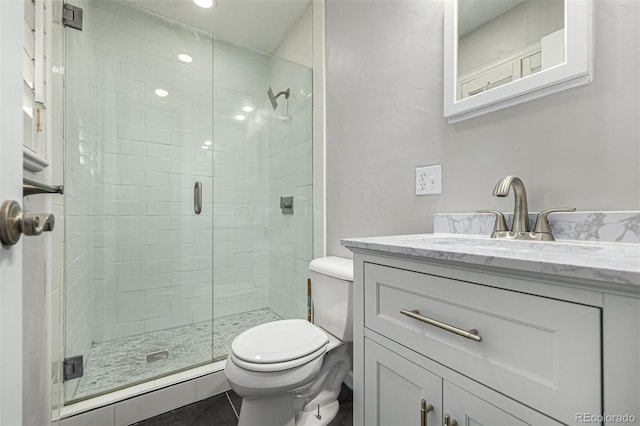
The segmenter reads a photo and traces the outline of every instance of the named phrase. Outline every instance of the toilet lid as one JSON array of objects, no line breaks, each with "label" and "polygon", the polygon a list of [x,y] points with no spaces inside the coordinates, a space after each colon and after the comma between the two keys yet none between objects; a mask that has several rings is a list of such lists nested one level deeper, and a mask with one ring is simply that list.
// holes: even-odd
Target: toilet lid
[{"label": "toilet lid", "polygon": [[324,347],[328,342],[328,337],[322,330],[307,321],[299,319],[274,321],[254,327],[238,335],[232,343],[232,351],[234,356],[241,360],[257,364],[281,363],[303,357],[313,353]]}]

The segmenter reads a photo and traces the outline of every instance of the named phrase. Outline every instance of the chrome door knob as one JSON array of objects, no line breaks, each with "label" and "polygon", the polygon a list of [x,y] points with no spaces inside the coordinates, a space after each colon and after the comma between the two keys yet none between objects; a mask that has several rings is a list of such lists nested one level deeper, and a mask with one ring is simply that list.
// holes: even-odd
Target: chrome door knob
[{"label": "chrome door knob", "polygon": [[18,202],[11,200],[6,200],[0,207],[0,242],[6,246],[11,246],[16,244],[23,233],[30,236],[35,235],[39,235],[43,232],[49,232],[53,230],[55,225],[55,218],[53,214],[46,214],[42,213],[34,214],[27,214],[23,213]]}]

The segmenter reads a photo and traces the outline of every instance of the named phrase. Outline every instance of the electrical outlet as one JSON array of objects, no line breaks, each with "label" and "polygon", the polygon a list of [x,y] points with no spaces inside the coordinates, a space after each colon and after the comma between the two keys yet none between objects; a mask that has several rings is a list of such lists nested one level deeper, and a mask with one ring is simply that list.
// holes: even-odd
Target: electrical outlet
[{"label": "electrical outlet", "polygon": [[432,165],[434,166],[420,167],[416,168],[416,177],[415,181],[416,195],[423,195],[442,194],[442,176],[441,165]]}]

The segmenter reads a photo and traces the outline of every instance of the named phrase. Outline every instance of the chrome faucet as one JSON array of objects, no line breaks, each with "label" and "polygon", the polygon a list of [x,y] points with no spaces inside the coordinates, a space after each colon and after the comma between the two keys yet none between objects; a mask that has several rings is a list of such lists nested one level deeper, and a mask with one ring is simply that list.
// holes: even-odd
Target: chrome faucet
[{"label": "chrome faucet", "polygon": [[511,187],[513,187],[514,193],[514,207],[513,222],[510,232],[507,228],[504,216],[501,212],[494,210],[478,210],[477,213],[491,213],[495,215],[496,219],[493,231],[491,235],[492,238],[504,238],[524,240],[550,241],[554,241],[548,221],[548,213],[559,212],[573,212],[576,208],[556,208],[545,210],[539,213],[537,217],[533,232],[530,232],[526,191],[522,181],[518,176],[509,175],[497,182],[493,191],[493,196],[504,197],[508,196]]},{"label": "chrome faucet", "polygon": [[514,193],[514,210],[512,227],[511,232],[527,232],[530,230],[528,216],[528,210],[526,192],[524,185],[521,179],[517,176],[509,175],[497,182],[494,188],[493,193],[494,196],[503,197],[507,197],[509,193],[510,188],[513,187]]}]

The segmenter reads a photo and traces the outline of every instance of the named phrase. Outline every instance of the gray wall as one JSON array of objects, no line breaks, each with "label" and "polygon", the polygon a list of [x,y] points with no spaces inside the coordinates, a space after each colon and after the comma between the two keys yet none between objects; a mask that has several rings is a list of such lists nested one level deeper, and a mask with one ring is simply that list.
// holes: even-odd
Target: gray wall
[{"label": "gray wall", "polygon": [[[479,208],[493,208],[512,212],[513,198],[501,199],[491,196],[493,185],[508,173],[520,176],[526,184],[531,212],[558,206],[573,206],[581,210],[640,210],[640,84],[639,41],[640,3],[636,0],[596,0],[594,5],[595,21],[595,62],[593,83],[450,126],[443,117],[443,6],[441,1],[353,0],[326,0],[327,69],[327,254],[349,256],[350,252],[340,246],[339,239],[346,237],[432,232],[434,212],[469,212]],[[415,166],[442,163],[443,175],[443,195],[414,196]]]}]

